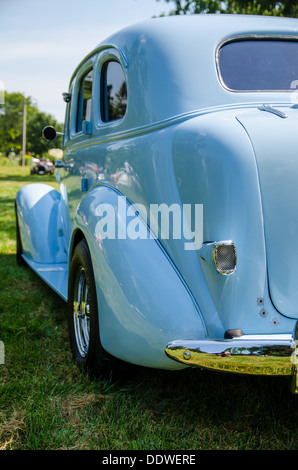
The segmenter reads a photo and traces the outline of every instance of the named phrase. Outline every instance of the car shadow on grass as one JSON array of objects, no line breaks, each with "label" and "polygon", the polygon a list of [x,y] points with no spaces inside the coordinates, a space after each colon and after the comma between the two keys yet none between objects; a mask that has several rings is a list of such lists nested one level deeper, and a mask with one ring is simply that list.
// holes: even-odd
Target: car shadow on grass
[{"label": "car shadow on grass", "polygon": [[[14,255],[0,254],[0,261],[3,283],[3,307],[0,312],[0,340],[1,338],[1,316],[5,315],[6,323],[11,310],[11,322],[16,321],[20,322],[20,313],[14,304],[26,302],[22,307],[22,313],[27,334],[34,333],[33,326],[43,333],[46,329],[32,323],[31,330],[25,321],[33,322],[37,314],[45,324],[51,314],[51,331],[58,331],[60,336],[65,337],[65,351],[63,355],[69,362],[69,384],[77,382],[82,394],[90,393],[90,389],[99,396],[104,392],[111,402],[107,411],[116,414],[121,410],[121,415],[130,413],[130,407],[135,406],[131,419],[138,423],[137,414],[141,413],[151,426],[157,426],[160,434],[170,435],[173,431],[176,441],[181,433],[182,446],[216,447],[216,441],[218,433],[218,448],[270,448],[271,442],[274,449],[298,449],[298,437],[297,426],[298,414],[297,397],[290,393],[290,379],[277,377],[236,375],[228,373],[190,368],[178,371],[157,370],[138,366],[119,363],[121,373],[111,371],[110,380],[87,378],[86,374],[74,370],[66,337],[66,304],[26,265],[18,267]],[[53,374],[57,374],[61,365],[56,365],[56,358],[49,349],[48,358]],[[38,308],[41,302],[55,313],[44,311]],[[152,446],[156,445],[156,437],[152,438]],[[8,327],[13,331],[13,324]]]}]

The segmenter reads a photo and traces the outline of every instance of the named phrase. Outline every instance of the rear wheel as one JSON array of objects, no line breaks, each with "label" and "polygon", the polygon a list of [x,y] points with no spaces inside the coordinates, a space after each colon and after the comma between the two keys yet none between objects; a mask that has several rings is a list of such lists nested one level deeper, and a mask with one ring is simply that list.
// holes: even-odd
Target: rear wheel
[{"label": "rear wheel", "polygon": [[110,368],[111,356],[103,349],[100,341],[99,328],[97,299],[94,276],[89,248],[85,240],[82,240],[75,249],[70,268],[69,280],[68,319],[70,342],[71,348],[74,359],[80,369],[88,372],[95,377],[106,376],[110,374]]}]

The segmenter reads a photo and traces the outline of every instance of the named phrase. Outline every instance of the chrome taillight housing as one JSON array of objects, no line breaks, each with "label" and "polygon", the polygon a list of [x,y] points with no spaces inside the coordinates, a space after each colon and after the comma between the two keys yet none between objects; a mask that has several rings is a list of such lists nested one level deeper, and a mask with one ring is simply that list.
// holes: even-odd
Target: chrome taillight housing
[{"label": "chrome taillight housing", "polygon": [[221,274],[227,275],[231,274],[235,271],[237,262],[236,249],[234,243],[231,241],[221,241],[215,243],[213,249],[213,258],[215,267],[217,271]]},{"label": "chrome taillight housing", "polygon": [[233,273],[236,269],[237,260],[236,249],[235,244],[230,240],[220,241],[207,243],[203,244],[199,251],[202,259],[206,261],[209,265],[213,265],[218,273],[225,275],[229,275]]}]

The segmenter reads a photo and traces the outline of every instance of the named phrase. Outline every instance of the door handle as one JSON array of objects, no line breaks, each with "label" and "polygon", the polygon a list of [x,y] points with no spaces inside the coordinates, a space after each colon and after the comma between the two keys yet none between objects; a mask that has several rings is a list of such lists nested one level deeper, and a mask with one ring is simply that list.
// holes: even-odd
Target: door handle
[{"label": "door handle", "polygon": [[65,163],[61,160],[57,160],[55,163],[55,168],[64,168],[66,169],[70,167],[71,166],[67,163]]}]

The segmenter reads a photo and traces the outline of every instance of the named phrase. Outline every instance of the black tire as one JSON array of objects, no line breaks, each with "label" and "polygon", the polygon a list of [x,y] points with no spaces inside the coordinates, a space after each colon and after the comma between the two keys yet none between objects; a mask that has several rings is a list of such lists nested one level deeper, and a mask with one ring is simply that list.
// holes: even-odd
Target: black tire
[{"label": "black tire", "polygon": [[16,260],[18,265],[21,266],[25,264],[24,259],[23,261],[22,254],[23,252],[21,239],[20,234],[18,219],[17,210],[17,204],[15,200],[15,209],[16,229]]},{"label": "black tire", "polygon": [[73,357],[80,370],[88,372],[92,377],[102,378],[110,376],[112,358],[103,348],[100,341],[99,328],[97,299],[94,276],[89,248],[84,238],[75,248],[70,267],[69,279],[68,314],[68,321],[70,344]]}]

